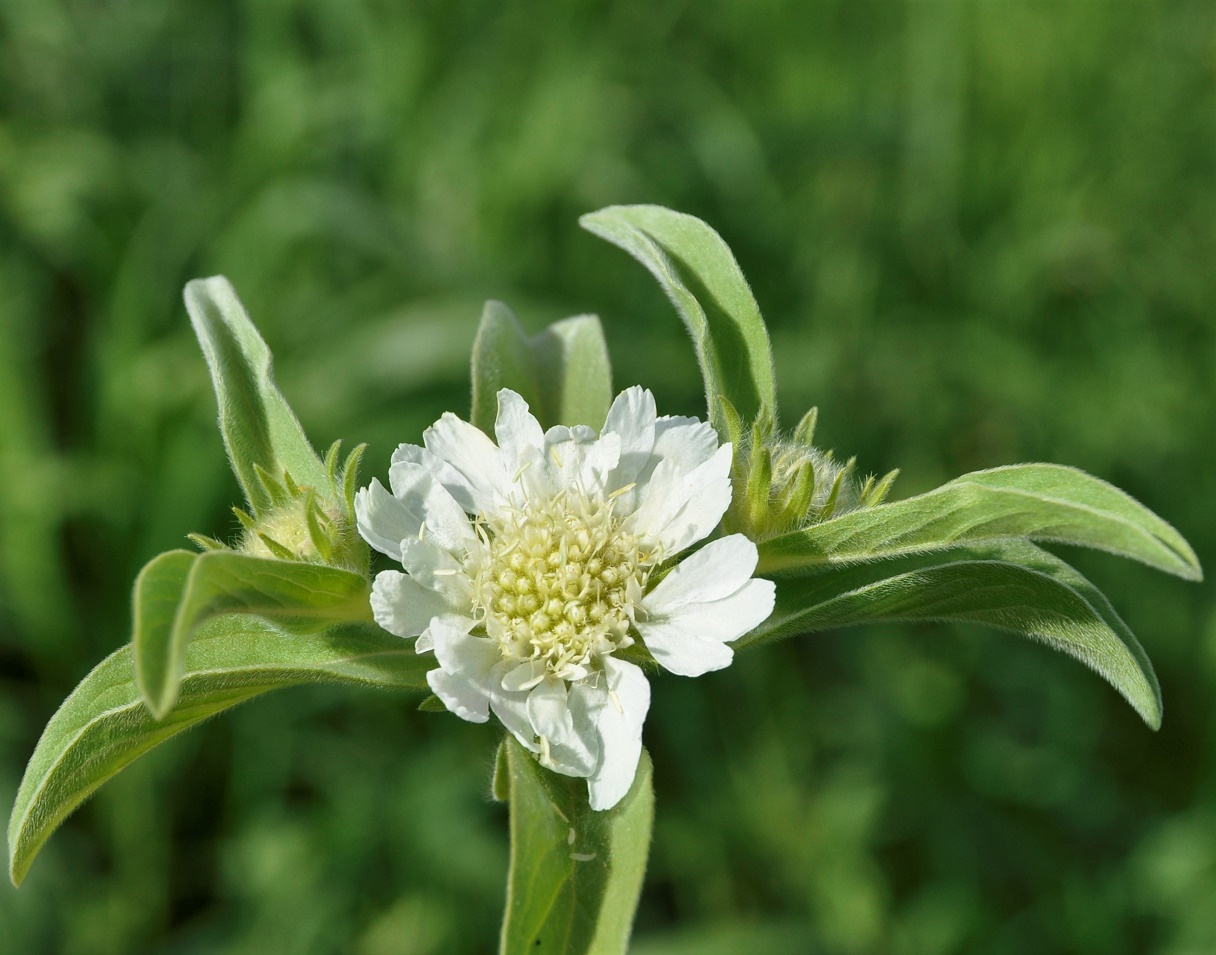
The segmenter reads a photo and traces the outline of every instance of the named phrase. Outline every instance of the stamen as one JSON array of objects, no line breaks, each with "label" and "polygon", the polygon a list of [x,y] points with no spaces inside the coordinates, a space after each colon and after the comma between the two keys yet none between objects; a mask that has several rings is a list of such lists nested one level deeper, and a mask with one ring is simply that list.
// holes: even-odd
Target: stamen
[{"label": "stamen", "polygon": [[497,638],[504,660],[519,663],[533,661],[542,664],[536,682],[550,675],[573,682],[598,679],[597,657],[628,645],[633,600],[640,594],[649,570],[636,538],[613,516],[613,498],[568,487],[548,498],[508,507],[492,518],[478,520],[478,532],[487,554],[473,572],[474,618],[483,621]]},{"label": "stamen", "polygon": [[613,502],[617,498],[631,491],[637,486],[636,482],[630,482],[630,483],[612,492],[608,496],[608,500]]}]

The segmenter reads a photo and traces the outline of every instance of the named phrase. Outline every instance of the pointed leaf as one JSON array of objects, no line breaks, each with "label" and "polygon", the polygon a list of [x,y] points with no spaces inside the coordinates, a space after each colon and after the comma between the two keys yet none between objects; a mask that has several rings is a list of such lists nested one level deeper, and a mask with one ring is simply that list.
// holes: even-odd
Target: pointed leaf
[{"label": "pointed leaf", "polygon": [[746,423],[755,419],[763,410],[775,415],[776,400],[772,353],[767,330],[754,297],[729,247],[713,229],[697,218],[655,205],[612,206],[581,217],[580,224],[587,230],[627,251],[654,275],[680,315],[692,337],[704,380],[709,416],[723,440],[727,440],[727,424],[718,400],[725,397]]},{"label": "pointed leaf", "polygon": [[[363,576],[335,568],[300,562],[253,557],[231,551],[215,551],[193,556],[182,551],[165,554],[152,561],[137,579],[135,591],[135,626],[133,642],[137,682],[150,711],[160,719],[173,707],[185,665],[186,646],[194,633],[210,619],[224,614],[247,613],[314,630],[337,623],[371,621],[369,584]],[[177,603],[170,608],[171,583],[178,582]],[[179,555],[193,558],[191,564],[183,564]]]},{"label": "pointed leaf", "polygon": [[497,393],[502,388],[511,388],[525,399],[543,426],[585,424],[598,430],[604,422],[612,398],[610,363],[600,321],[594,316],[576,316],[554,323],[530,339],[510,309],[500,302],[491,301],[486,304],[474,344],[472,360],[473,393],[472,424],[491,434],[497,414]]},{"label": "pointed leaf", "polygon": [[761,543],[761,574],[814,573],[828,566],[952,548],[984,542],[1019,538],[1092,547],[1128,557],[1187,579],[1200,580],[1203,574],[1193,550],[1174,528],[1118,488],[1074,468],[1048,464],[1024,464],[971,473],[915,498],[852,511],[836,518]]},{"label": "pointed leaf", "polygon": [[768,621],[738,644],[736,648],[788,635],[882,621],[928,621],[980,623],[1036,638],[1080,660],[1107,680],[1155,730],[1161,723],[1161,697],[1155,674],[1143,648],[1100,591],[1068,564],[1023,540],[966,549],[949,562],[939,554],[917,554],[895,561],[840,568],[816,577],[779,581],[777,607]]},{"label": "pointed leaf", "polygon": [[327,489],[325,468],[305,436],[299,422],[274,382],[271,354],[226,277],[219,276],[188,282],[184,293],[185,303],[211,373],[219,408],[220,427],[233,469],[255,514],[265,510],[272,503],[256,472],[257,466],[277,479],[287,470],[300,485]]},{"label": "pointed leaf", "polygon": [[103,783],[159,743],[209,717],[270,690],[309,683],[329,683],[426,690],[425,672],[434,661],[416,654],[411,645],[371,625],[348,625],[311,635],[292,634],[252,618],[232,616],[216,620],[199,632],[186,651],[186,670],[178,704],[163,722],[156,721],[146,710],[135,683],[131,646],[125,646],[102,661],[72,692],[49,722],[26,769],[9,824],[10,875],[15,885],[23,880],[36,854],[58,824]]},{"label": "pointed leaf", "polygon": [[650,756],[643,750],[633,785],[622,801],[609,811],[597,812],[589,809],[586,780],[557,775],[541,767],[531,755],[508,736],[503,745],[496,775],[496,791],[501,794],[504,774],[509,802],[512,848],[506,913],[501,942],[501,955],[593,955],[618,955],[626,950],[644,874],[652,827],[653,797]]}]

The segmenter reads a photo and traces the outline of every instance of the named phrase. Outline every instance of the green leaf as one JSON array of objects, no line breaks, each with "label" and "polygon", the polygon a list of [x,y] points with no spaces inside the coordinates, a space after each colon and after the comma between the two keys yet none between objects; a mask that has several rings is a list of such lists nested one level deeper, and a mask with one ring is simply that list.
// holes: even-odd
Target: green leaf
[{"label": "green leaf", "polygon": [[595,316],[576,316],[555,323],[530,339],[510,309],[500,302],[488,301],[484,309],[472,354],[472,424],[490,434],[497,416],[497,393],[505,387],[520,393],[543,426],[584,424],[598,430],[603,424],[612,399],[610,361],[600,322]]},{"label": "green leaf", "polygon": [[146,564],[135,580],[132,599],[133,634],[132,639],[137,679],[150,710],[159,716],[169,709],[175,696],[183,659],[179,659],[182,647],[178,647],[173,639],[174,623],[190,573],[199,554],[176,549],[159,555]]},{"label": "green leaf", "polygon": [[1193,550],[1174,528],[1118,488],[1076,469],[1052,464],[1024,464],[970,473],[918,497],[858,510],[760,543],[760,574],[814,573],[830,566],[946,549],[984,542],[1019,538],[1092,547],[1128,557],[1192,581],[1202,579],[1202,571]]},{"label": "green leaf", "polygon": [[253,557],[231,551],[212,551],[197,555],[176,551],[161,555],[147,565],[136,580],[134,595],[134,650],[137,681],[148,708],[157,718],[163,718],[173,707],[185,665],[186,646],[194,633],[211,618],[227,614],[241,613],[254,614],[279,622],[315,630],[341,622],[371,622],[368,581],[359,574],[317,564]]},{"label": "green leaf", "polygon": [[545,769],[514,740],[508,737],[500,754],[494,790],[501,796],[505,773],[510,807],[511,857],[507,903],[501,943],[501,955],[577,955],[620,955],[626,951],[646,865],[653,815],[653,795],[650,756],[643,750],[633,785],[620,804],[602,813],[589,809],[586,780],[561,776]]},{"label": "green leaf", "polygon": [[1080,660],[1111,683],[1153,729],[1160,728],[1162,707],[1160,691],[1151,663],[1134,635],[1099,590],[1071,566],[1027,541],[1011,541],[964,549],[961,560],[944,561],[941,554],[915,554],[896,561],[841,568],[813,578],[779,580],[777,606],[769,620],[735,647],[755,645],[782,636],[874,622],[919,621],[979,623],[1033,637]]},{"label": "green leaf", "polygon": [[581,217],[580,224],[590,232],[622,248],[652,272],[675,307],[692,337],[704,380],[709,416],[723,440],[727,440],[727,423],[719,400],[724,397],[737,411],[744,422],[751,422],[763,411],[776,415],[776,397],[772,354],[767,330],[753,295],[729,247],[716,232],[700,219],[657,206],[612,206]]},{"label": "green leaf", "polygon": [[219,409],[219,422],[232,467],[256,515],[271,506],[270,496],[255,472],[258,466],[277,479],[289,471],[298,484],[327,490],[325,467],[314,451],[295,416],[274,382],[271,353],[247,314],[229,281],[221,276],[189,281],[184,292],[185,303],[211,373]]},{"label": "green leaf", "polygon": [[252,618],[231,616],[214,621],[199,632],[186,651],[186,671],[177,705],[164,721],[156,721],[146,710],[135,682],[131,646],[123,647],[102,661],[65,700],[42,734],[21,783],[9,825],[10,877],[20,885],[38,851],[58,824],[103,783],[153,747],[201,721],[270,690],[309,683],[332,683],[416,690],[426,689],[425,672],[434,660],[416,654],[411,645],[371,625],[347,625],[310,635],[293,634]]}]

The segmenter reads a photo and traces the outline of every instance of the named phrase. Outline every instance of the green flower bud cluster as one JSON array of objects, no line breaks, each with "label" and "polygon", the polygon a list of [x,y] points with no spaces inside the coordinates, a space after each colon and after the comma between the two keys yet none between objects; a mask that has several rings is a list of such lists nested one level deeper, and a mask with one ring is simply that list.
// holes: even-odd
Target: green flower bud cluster
[{"label": "green flower bud cluster", "polygon": [[728,532],[741,532],[759,542],[854,510],[882,503],[898,473],[897,469],[878,479],[871,475],[860,481],[856,476],[856,458],[840,463],[830,451],[813,446],[818,409],[810,409],[790,436],[779,433],[772,413],[763,413],[745,430],[735,410],[724,403],[725,414],[735,450],[732,472],[734,491],[731,508],[723,524]]},{"label": "green flower bud cluster", "polygon": [[254,465],[258,481],[269,500],[268,506],[251,508],[252,513],[239,508],[232,508],[243,529],[239,543],[233,547],[203,535],[191,534],[190,539],[204,550],[230,549],[252,556],[326,565],[365,574],[368,570],[368,552],[357,531],[354,516],[354,495],[357,488],[357,468],[365,446],[356,446],[340,468],[338,462],[340,442],[335,442],[326,454],[324,461],[328,487],[320,488],[299,485],[287,470],[278,478],[259,465]]}]

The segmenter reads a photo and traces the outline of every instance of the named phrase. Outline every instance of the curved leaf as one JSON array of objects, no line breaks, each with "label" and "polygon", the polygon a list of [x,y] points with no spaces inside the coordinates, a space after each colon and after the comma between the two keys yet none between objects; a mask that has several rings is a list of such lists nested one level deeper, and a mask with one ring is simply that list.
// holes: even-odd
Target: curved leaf
[{"label": "curved leaf", "polygon": [[472,351],[472,384],[473,402],[471,423],[490,434],[497,416],[497,391],[508,387],[523,396],[543,426],[583,424],[598,429],[603,425],[612,399],[609,355],[599,320],[596,316],[576,316],[555,323],[530,339],[510,309],[500,302],[488,301],[485,306]]},{"label": "curved leaf", "polygon": [[1020,538],[1092,547],[1128,557],[1192,581],[1202,579],[1202,571],[1193,550],[1175,529],[1120,489],[1077,469],[1051,464],[1024,464],[970,473],[927,493],[901,501],[861,509],[761,543],[760,574],[814,573],[830,566],[946,549],[985,542]]},{"label": "curved leaf", "polygon": [[252,618],[231,616],[214,621],[199,632],[186,651],[186,671],[177,705],[163,721],[156,721],[146,710],[135,683],[131,646],[124,646],[101,662],[73,691],[48,723],[26,768],[9,824],[10,877],[20,885],[38,851],[59,823],[103,783],[158,744],[205,719],[270,690],[309,683],[331,683],[425,690],[425,672],[434,661],[415,653],[412,646],[374,626],[350,625],[311,635],[292,634]]},{"label": "curved leaf", "polygon": [[189,281],[184,292],[185,303],[211,373],[219,410],[219,422],[232,467],[255,514],[270,508],[270,496],[255,471],[259,467],[278,480],[287,470],[297,484],[324,490],[329,487],[326,469],[310,444],[295,415],[274,382],[271,353],[246,312],[229,281],[221,276]]},{"label": "curved leaf", "polygon": [[144,698],[152,712],[159,716],[171,706],[180,677],[181,661],[173,641],[174,622],[192,568],[199,554],[183,550],[176,550],[160,554],[147,563],[138,574],[133,587],[132,608],[133,629],[132,643],[136,676]]},{"label": "curved leaf", "polygon": [[724,440],[729,440],[727,422],[718,398],[726,398],[746,423],[756,418],[762,411],[775,416],[776,400],[772,353],[768,334],[757,303],[729,247],[714,230],[701,220],[656,205],[612,206],[580,217],[582,227],[626,251],[653,273],[682,318],[692,337],[704,380],[710,419]]},{"label": "curved leaf", "polygon": [[588,808],[586,781],[556,774],[541,767],[531,755],[508,736],[502,745],[495,793],[507,796],[510,805],[511,855],[506,912],[500,948],[502,955],[617,955],[626,951],[646,866],[653,815],[652,768],[648,754],[643,750],[633,785],[621,802],[611,809],[599,813]]},{"label": "curved leaf", "polygon": [[1069,565],[1028,542],[1018,541],[964,550],[965,559],[943,562],[942,555],[914,555],[899,561],[839,569],[817,577],[778,581],[777,607],[768,621],[738,644],[736,648],[788,635],[882,621],[929,621],[979,623],[1038,639],[1088,665],[1122,694],[1151,728],[1160,727],[1162,708],[1159,686],[1150,662],[1139,642],[1099,590]]},{"label": "curved leaf", "polygon": [[[364,576],[324,565],[254,557],[230,551],[212,551],[196,556],[177,550],[154,559],[136,579],[133,645],[137,683],[149,710],[160,719],[173,707],[185,665],[185,649],[192,635],[208,620],[225,614],[246,613],[314,630],[339,623],[371,622],[370,587]],[[183,561],[177,555],[194,558],[179,588],[177,605],[171,608],[164,596],[170,592],[168,575],[181,573]]]}]

